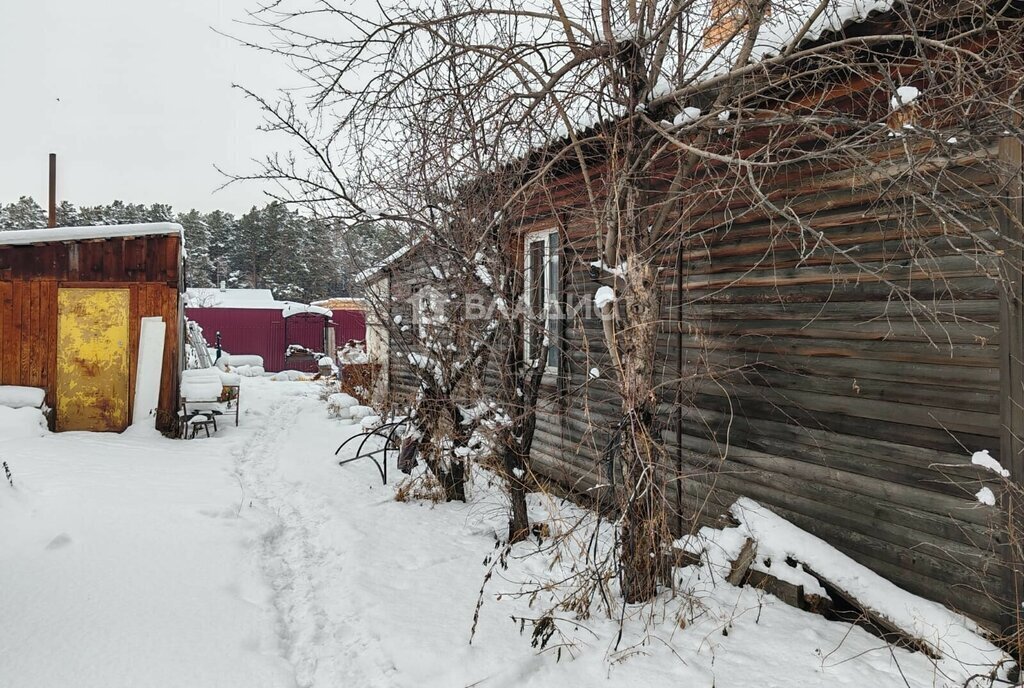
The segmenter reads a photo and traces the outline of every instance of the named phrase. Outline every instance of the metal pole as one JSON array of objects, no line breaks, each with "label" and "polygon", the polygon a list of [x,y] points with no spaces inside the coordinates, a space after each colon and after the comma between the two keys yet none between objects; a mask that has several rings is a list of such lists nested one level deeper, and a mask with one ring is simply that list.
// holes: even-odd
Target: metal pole
[{"label": "metal pole", "polygon": [[49,206],[48,227],[53,228],[57,227],[56,208],[56,153],[49,153]]}]

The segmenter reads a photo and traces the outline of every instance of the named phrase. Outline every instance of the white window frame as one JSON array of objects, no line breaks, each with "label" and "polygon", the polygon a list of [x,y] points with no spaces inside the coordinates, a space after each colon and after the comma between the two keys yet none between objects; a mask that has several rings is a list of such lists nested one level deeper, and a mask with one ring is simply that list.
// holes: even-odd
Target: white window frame
[{"label": "white window frame", "polygon": [[[548,314],[543,343],[550,346],[551,322],[551,311],[558,308],[559,288],[558,280],[551,280],[552,274],[560,277],[560,255],[561,244],[558,228],[549,228],[532,232],[525,235],[523,244],[524,260],[524,313],[529,314],[533,299],[532,287],[533,283],[533,270],[531,245],[539,241],[543,242],[544,250],[543,267],[545,273],[543,305]],[[532,324],[530,317],[524,317],[523,336],[524,359],[529,361],[531,356],[530,348]],[[557,374],[558,370],[557,362],[559,357],[558,349],[554,350],[555,365],[551,365],[552,355],[549,348],[548,359],[545,363],[545,373]],[[555,252],[551,250],[551,235],[559,239]]]},{"label": "white window frame", "polygon": [[447,319],[444,312],[445,302],[444,295],[438,290],[428,283],[420,286],[415,290],[412,308],[413,324],[420,342],[426,342],[432,333],[431,330],[446,323]]}]

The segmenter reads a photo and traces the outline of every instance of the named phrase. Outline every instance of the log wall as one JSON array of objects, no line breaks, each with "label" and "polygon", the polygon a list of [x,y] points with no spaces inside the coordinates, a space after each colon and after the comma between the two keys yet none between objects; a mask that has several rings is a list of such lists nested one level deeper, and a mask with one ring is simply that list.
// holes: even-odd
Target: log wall
[{"label": "log wall", "polygon": [[[657,366],[661,395],[660,432],[668,450],[669,497],[680,531],[722,513],[738,495],[750,496],[911,591],[941,601],[995,626],[1005,585],[998,512],[979,504],[974,495],[989,477],[970,463],[971,452],[984,449],[999,458],[1002,435],[1000,377],[1001,317],[999,267],[989,255],[929,216],[910,190],[897,191],[881,203],[870,187],[858,183],[871,169],[829,171],[806,169],[779,176],[776,200],[796,208],[837,246],[801,257],[798,232],[773,218],[722,203],[688,204],[681,223],[695,238],[672,242],[660,260],[665,289]],[[591,367],[612,374],[598,316],[572,316],[565,324],[566,378],[562,394],[552,384],[538,422],[533,454],[536,469],[581,492],[615,480],[605,451],[621,410],[613,381],[588,378]],[[588,265],[599,258],[593,223],[569,184],[548,196],[522,231],[561,225],[569,244],[563,259],[568,300],[586,303],[600,284]],[[960,202],[965,223],[983,240],[992,240],[999,221],[983,200],[996,186],[972,157],[943,170],[941,185],[951,193],[970,187]]]},{"label": "log wall", "polygon": [[[993,242],[1000,218],[987,201],[1002,188],[982,160],[996,151],[979,151],[936,165],[934,191],[963,209],[961,220],[974,239],[933,218],[918,188],[890,188],[883,198],[872,180],[876,165],[904,154],[898,146],[876,151],[863,168],[783,168],[766,185],[776,203],[794,208],[832,243],[803,253],[801,232],[770,213],[752,211],[750,200],[714,193],[714,178],[679,203],[678,237],[663,242],[659,255],[664,292],[658,352],[659,430],[667,451],[668,496],[677,530],[686,531],[719,516],[740,494],[753,498],[906,589],[950,605],[993,627],[1002,621],[1006,576],[999,511],[979,504],[974,495],[991,476],[971,464],[971,452],[984,449],[1003,460],[1005,361],[1020,360],[1021,352],[1007,352],[1005,293],[998,263],[977,242]],[[554,179],[522,216],[520,233],[555,227],[562,229],[563,292],[568,305],[584,305],[563,321],[563,372],[545,388],[531,457],[537,471],[592,499],[614,488],[618,469],[607,450],[622,411],[598,317],[585,306],[599,286],[610,281],[594,274],[590,264],[599,258],[596,222],[577,175]],[[409,264],[392,273],[396,311],[412,324],[406,299],[422,271]],[[414,398],[417,383],[402,353],[391,358],[392,393],[405,402]]]}]

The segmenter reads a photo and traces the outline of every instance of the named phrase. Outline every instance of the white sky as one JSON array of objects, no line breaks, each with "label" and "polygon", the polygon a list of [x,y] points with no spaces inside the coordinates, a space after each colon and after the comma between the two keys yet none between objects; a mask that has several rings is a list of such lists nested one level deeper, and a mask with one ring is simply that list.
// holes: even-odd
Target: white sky
[{"label": "white sky", "polygon": [[177,210],[219,208],[237,213],[267,201],[258,184],[238,184],[214,193],[225,180],[213,167],[234,171],[254,171],[251,161],[276,148],[288,148],[286,137],[256,131],[261,118],[256,105],[230,86],[235,81],[267,96],[297,80],[285,63],[244,48],[210,27],[234,34],[244,30],[232,24],[259,0],[0,0],[0,204],[31,194],[44,208],[47,195],[47,153],[58,153],[58,199],[86,206],[119,200],[140,203],[170,203]]}]

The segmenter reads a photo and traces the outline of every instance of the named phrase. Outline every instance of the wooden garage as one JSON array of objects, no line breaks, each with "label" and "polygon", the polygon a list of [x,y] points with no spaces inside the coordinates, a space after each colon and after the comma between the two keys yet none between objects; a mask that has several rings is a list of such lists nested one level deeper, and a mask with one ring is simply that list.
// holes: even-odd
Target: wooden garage
[{"label": "wooden garage", "polygon": [[18,230],[0,232],[0,385],[22,385],[45,389],[47,406],[55,409],[50,422],[55,430],[122,431],[132,422],[143,318],[162,318],[165,328],[156,422],[161,431],[173,427],[177,402],[177,384],[181,354],[182,228],[175,223]]}]

